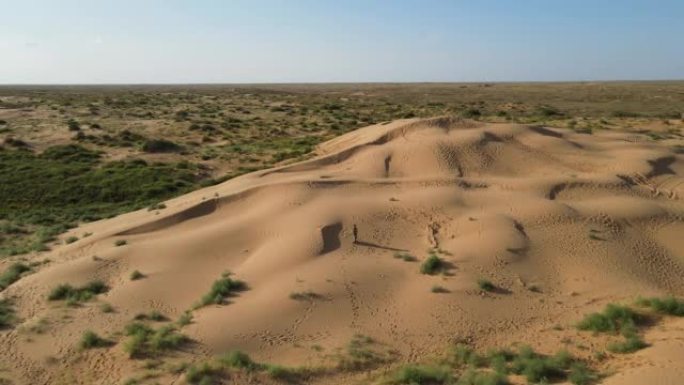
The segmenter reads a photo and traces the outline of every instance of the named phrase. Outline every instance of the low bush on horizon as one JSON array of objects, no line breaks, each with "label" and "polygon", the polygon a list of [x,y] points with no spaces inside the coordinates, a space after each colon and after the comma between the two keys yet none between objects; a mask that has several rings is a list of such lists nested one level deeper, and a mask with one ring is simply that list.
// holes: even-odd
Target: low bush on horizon
[{"label": "low bush on horizon", "polygon": [[71,303],[76,303],[88,301],[97,295],[107,292],[109,289],[107,285],[101,281],[97,280],[90,282],[84,286],[80,287],[74,287],[68,284],[62,284],[56,287],[49,293],[48,298],[49,301],[65,300]]}]

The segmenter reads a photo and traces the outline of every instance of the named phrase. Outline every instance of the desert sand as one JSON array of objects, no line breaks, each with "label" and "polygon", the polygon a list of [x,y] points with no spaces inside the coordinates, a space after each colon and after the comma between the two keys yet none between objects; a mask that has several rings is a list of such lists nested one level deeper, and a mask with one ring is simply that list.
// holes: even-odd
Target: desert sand
[{"label": "desert sand", "polygon": [[[630,301],[641,295],[684,295],[684,164],[680,140],[653,141],[640,134],[599,131],[591,135],[540,126],[483,123],[446,118],[410,119],[362,128],[320,145],[311,160],[252,173],[167,201],[165,210],[143,210],[80,226],[69,233],[82,239],[29,258],[50,261],[2,292],[2,298],[13,298],[20,321],[18,327],[0,333],[0,357],[5,375],[19,384],[117,384],[141,371],[141,363],[128,358],[119,343],[108,348],[81,351],[77,345],[84,330],[91,329],[114,340],[137,313],[157,310],[173,320],[194,305],[227,270],[249,287],[223,304],[194,309],[192,323],[181,330],[195,342],[164,359],[192,362],[238,348],[257,360],[288,365],[325,365],[330,355],[360,333],[396,352],[398,362],[417,362],[439,354],[458,341],[483,349],[523,342],[547,353],[564,346],[587,358],[606,342],[572,327],[582,316],[611,302]],[[596,366],[610,374],[601,381],[606,384],[680,384],[684,369],[684,322],[667,318],[644,335],[649,348],[627,356],[612,356]],[[61,283],[82,284],[101,278],[111,290],[76,308],[46,300],[51,289]],[[443,274],[427,275],[418,271],[429,250],[436,249],[448,265]],[[331,384],[373,383],[377,377],[364,373],[333,376],[311,382]],[[181,374],[166,373],[149,383],[183,383]],[[478,288],[477,279],[489,279],[499,289],[486,293]],[[316,293],[306,300],[291,300],[290,293]],[[414,255],[417,262],[395,258],[396,252]],[[116,311],[104,314],[97,304],[110,303]],[[144,273],[145,279],[129,280],[134,269]],[[27,332],[36,324],[46,325],[43,333]],[[354,242],[352,228],[358,227],[358,242]],[[127,240],[127,245],[115,247],[116,240]],[[436,284],[444,289],[442,293],[431,292]]]}]

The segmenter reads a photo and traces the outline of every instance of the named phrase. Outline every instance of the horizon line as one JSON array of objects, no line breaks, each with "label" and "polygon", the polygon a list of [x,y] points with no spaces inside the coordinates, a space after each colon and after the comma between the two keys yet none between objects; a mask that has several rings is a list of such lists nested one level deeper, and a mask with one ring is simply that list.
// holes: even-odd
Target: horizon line
[{"label": "horizon line", "polygon": [[176,83],[172,82],[146,83],[147,82],[120,83],[116,82],[106,83],[0,83],[0,87],[79,87],[108,86],[243,86],[266,85],[402,85],[439,84],[531,84],[529,83],[542,84],[575,83],[629,83],[684,82],[684,78],[675,78],[671,79],[619,79],[603,80],[597,79],[575,80],[533,80],[489,81],[485,80],[471,81],[353,81],[307,82],[180,82]]}]

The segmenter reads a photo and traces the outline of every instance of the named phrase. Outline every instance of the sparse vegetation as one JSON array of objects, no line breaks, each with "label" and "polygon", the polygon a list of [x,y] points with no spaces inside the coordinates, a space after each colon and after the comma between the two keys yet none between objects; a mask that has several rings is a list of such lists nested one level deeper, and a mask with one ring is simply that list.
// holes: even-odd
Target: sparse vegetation
[{"label": "sparse vegetation", "polygon": [[12,325],[15,319],[15,313],[13,308],[9,300],[5,299],[0,299],[0,329],[6,328]]},{"label": "sparse vegetation", "polygon": [[211,384],[218,383],[222,377],[227,377],[228,370],[237,370],[249,372],[258,372],[267,374],[271,378],[289,383],[293,383],[307,375],[314,374],[313,370],[302,368],[294,368],[277,365],[258,363],[252,360],[250,356],[243,352],[239,351],[232,351],[217,358],[211,362],[205,362],[192,366],[186,371],[185,378],[190,384]]},{"label": "sparse vegetation", "polygon": [[479,278],[477,282],[478,288],[483,291],[492,292],[496,290],[496,286],[490,281],[486,279],[482,278]]},{"label": "sparse vegetation", "polygon": [[367,336],[357,334],[352,339],[347,346],[346,353],[338,356],[337,368],[342,370],[349,371],[353,371],[367,369],[383,362],[387,361],[388,357],[374,349],[374,343],[373,339]]},{"label": "sparse vegetation", "polygon": [[56,287],[51,291],[48,297],[49,301],[65,300],[70,301],[75,303],[88,301],[97,295],[108,291],[108,286],[101,281],[92,281],[84,286],[76,288],[68,284],[63,284]]},{"label": "sparse vegetation", "polygon": [[175,143],[171,141],[162,139],[154,139],[150,140],[146,140],[141,149],[145,152],[152,153],[162,153],[177,152],[182,150],[182,147]]},{"label": "sparse vegetation", "polygon": [[[44,89],[39,87],[3,88],[1,105],[7,109],[24,108],[21,115],[1,119],[0,133],[5,134],[3,149],[0,153],[0,179],[5,182],[0,190],[0,217],[23,231],[0,239],[0,255],[14,255],[43,250],[53,237],[80,221],[88,221],[146,207],[185,192],[290,159],[305,159],[318,143],[362,126],[407,117],[462,116],[483,121],[533,123],[570,127],[580,132],[589,132],[602,126],[616,129],[637,127],[650,121],[671,125],[681,121],[682,82],[665,83],[525,84],[358,85],[189,87],[185,89],[162,89],[155,86],[133,89],[114,87]],[[129,149],[137,159],[110,161],[103,154],[122,147]],[[53,143],[61,143],[38,154],[24,136],[29,132],[37,133],[36,148],[44,148]],[[60,137],[67,128],[75,135],[67,141]],[[162,161],[156,156],[160,152],[167,153]],[[229,170],[224,174],[216,174],[213,170]],[[53,111],[48,115],[40,113],[46,109]],[[9,102],[5,97],[23,100]]]},{"label": "sparse vegetation", "polygon": [[312,291],[306,291],[302,292],[296,292],[290,293],[289,298],[294,300],[301,301],[311,301],[316,300],[321,298],[323,297],[319,294]]},{"label": "sparse vegetation", "polygon": [[232,279],[225,274],[221,279],[215,281],[210,290],[205,296],[203,296],[198,307],[206,306],[212,304],[222,304],[227,297],[231,296],[235,293],[246,289],[245,283],[241,281]]},{"label": "sparse vegetation", "polygon": [[[684,300],[680,300],[674,297],[670,297],[660,298],[651,298],[641,299],[636,302],[642,306],[648,307],[659,313],[669,315],[680,317],[684,317]],[[0,287],[2,286],[0,283]]]},{"label": "sparse vegetation", "polygon": [[404,261],[409,262],[413,262],[417,261],[417,258],[411,254],[407,253],[404,253],[398,252],[394,254],[394,258],[403,260]]},{"label": "sparse vegetation", "polygon": [[78,237],[74,236],[70,236],[65,239],[65,243],[67,244],[76,243],[74,242],[78,241]]},{"label": "sparse vegetation", "polygon": [[117,240],[114,243],[115,246],[118,247],[126,245],[128,243],[127,240],[121,239]]},{"label": "sparse vegetation", "polygon": [[392,377],[389,383],[393,384],[420,385],[431,385],[452,383],[453,376],[448,368],[436,366],[416,365],[408,365],[399,369]]},{"label": "sparse vegetation", "polygon": [[144,321],[148,320],[150,321],[161,322],[168,321],[168,318],[160,312],[156,310],[154,310],[148,313],[140,313],[135,315],[134,319],[138,321]]},{"label": "sparse vegetation", "polygon": [[433,275],[438,273],[442,271],[444,267],[444,261],[440,257],[435,254],[430,254],[427,259],[426,258],[420,267],[420,271],[422,274]]},{"label": "sparse vegetation", "polygon": [[193,317],[191,312],[187,311],[186,311],[179,317],[176,323],[177,323],[179,327],[182,327],[191,324],[192,322]]},{"label": "sparse vegetation", "polygon": [[631,308],[624,305],[608,304],[602,313],[593,313],[588,315],[578,323],[577,327],[581,330],[591,331],[598,333],[620,334],[624,339],[623,341],[613,342],[608,345],[608,350],[614,353],[630,353],[644,348],[648,346],[639,335],[639,326],[643,325],[646,320],[645,316],[636,312]]},{"label": "sparse vegetation", "polygon": [[86,330],[83,335],[80,342],[80,347],[83,349],[87,349],[105,347],[110,346],[111,342],[101,337],[91,330]]},{"label": "sparse vegetation", "polygon": [[168,351],[177,349],[188,343],[189,339],[185,336],[177,332],[173,325],[166,325],[156,329],[139,322],[135,322],[126,326],[125,333],[128,338],[124,346],[124,348],[131,358],[136,358],[155,357]]},{"label": "sparse vegetation", "polygon": [[9,266],[0,276],[0,291],[4,290],[13,283],[19,280],[23,274],[27,273],[31,270],[30,266],[20,262],[16,262]]},{"label": "sparse vegetation", "polygon": [[134,270],[130,275],[130,280],[138,280],[142,279],[146,277],[144,274],[137,270]]},{"label": "sparse vegetation", "polygon": [[623,341],[614,342],[609,344],[607,348],[610,352],[623,354],[630,353],[640,350],[648,346],[641,338],[638,334],[633,332],[625,335]]},{"label": "sparse vegetation", "polygon": [[604,312],[598,313],[593,313],[588,315],[578,323],[577,327],[581,330],[592,331],[599,333],[611,333],[615,334],[626,329],[631,329],[635,328],[637,324],[643,320],[643,317],[634,312],[631,308],[622,305],[610,304],[605,307]]}]

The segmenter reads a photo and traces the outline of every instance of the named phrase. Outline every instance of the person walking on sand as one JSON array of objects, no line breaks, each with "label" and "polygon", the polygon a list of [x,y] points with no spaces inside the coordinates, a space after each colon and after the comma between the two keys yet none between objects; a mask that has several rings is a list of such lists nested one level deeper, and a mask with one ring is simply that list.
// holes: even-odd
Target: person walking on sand
[{"label": "person walking on sand", "polygon": [[353,227],[353,243],[355,243],[356,244],[358,240],[358,229],[356,224],[354,224]]}]

